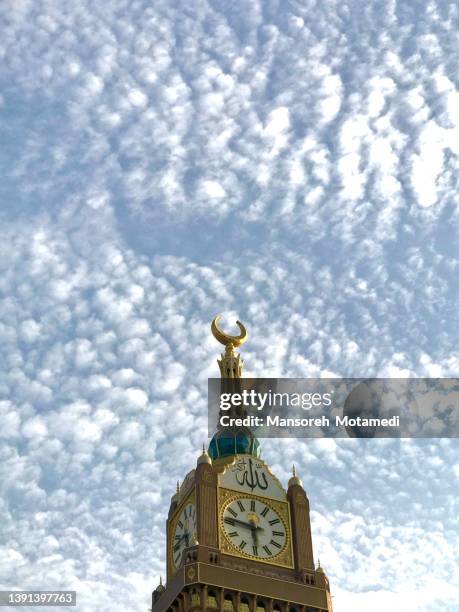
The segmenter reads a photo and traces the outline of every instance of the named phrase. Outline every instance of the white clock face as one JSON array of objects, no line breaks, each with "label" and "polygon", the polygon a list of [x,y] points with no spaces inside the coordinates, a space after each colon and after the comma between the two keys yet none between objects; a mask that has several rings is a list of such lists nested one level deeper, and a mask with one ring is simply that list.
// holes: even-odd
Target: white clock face
[{"label": "white clock face", "polygon": [[224,508],[222,517],[224,531],[227,538],[237,550],[247,556],[262,559],[269,559],[276,556],[285,549],[287,542],[287,527],[275,510],[263,501],[247,497],[241,497],[232,501]]},{"label": "white clock face", "polygon": [[173,548],[172,552],[172,556],[175,568],[178,568],[181,562],[183,551],[187,548],[192,545],[193,540],[193,536],[196,537],[196,510],[194,504],[188,502],[182,510],[177,520],[172,544]]}]

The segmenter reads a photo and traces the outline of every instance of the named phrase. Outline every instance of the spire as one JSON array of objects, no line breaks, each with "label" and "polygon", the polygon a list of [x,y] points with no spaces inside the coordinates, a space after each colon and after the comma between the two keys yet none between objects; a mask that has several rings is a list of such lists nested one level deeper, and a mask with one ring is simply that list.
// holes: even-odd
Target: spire
[{"label": "spire", "polygon": [[159,584],[156,588],[154,592],[157,596],[158,599],[165,590],[166,590],[164,585],[163,584],[162,580],[162,576],[160,576],[160,580]]},{"label": "spire", "polygon": [[171,503],[176,503],[178,502],[180,486],[179,485],[179,481],[177,481],[176,490],[176,491],[173,495],[171,499]]},{"label": "spire", "polygon": [[202,454],[198,457],[197,461],[197,465],[203,464],[204,463],[211,464],[212,462],[210,457],[207,452],[205,448],[205,444],[203,442],[202,449]]},{"label": "spire", "polygon": [[[243,365],[243,361],[240,356],[234,349],[246,342],[248,335],[245,327],[240,321],[236,321],[241,333],[237,336],[228,334],[222,331],[219,326],[220,314],[213,319],[211,326],[212,333],[217,340],[225,346],[225,353],[221,353],[221,359],[217,361],[220,369],[221,377],[220,389],[222,393],[239,393],[241,390],[241,377]],[[239,407],[233,406],[226,414],[231,417],[242,418],[246,417],[247,413],[245,407]],[[220,417],[224,413],[220,409]]]},{"label": "spire", "polygon": [[[217,360],[221,372],[220,392],[225,393],[240,393],[242,388],[242,376],[243,361],[235,349],[247,341],[248,335],[246,328],[240,321],[236,322],[240,331],[240,335],[230,335],[220,329],[219,322],[222,315],[218,314],[212,321],[211,330],[216,340],[225,346],[225,352],[221,354],[221,359]],[[245,427],[223,427],[219,421],[216,432],[209,445],[208,453],[212,461],[225,457],[230,457],[241,454],[251,455],[255,457],[260,457],[260,444],[249,428]],[[219,415],[224,414],[230,417],[243,418],[247,415],[247,408],[242,405],[232,405],[228,412],[223,413],[221,409]]]},{"label": "spire", "polygon": [[296,471],[295,465],[293,465],[292,468],[292,476],[289,480],[288,485],[290,487],[295,485],[302,486],[302,483],[299,477],[297,476]]},{"label": "spire", "polygon": [[218,362],[222,378],[241,378],[243,362],[239,354],[235,353],[234,349],[243,344],[247,339],[248,335],[245,327],[240,321],[236,321],[241,333],[237,336],[228,335],[220,329],[219,322],[221,318],[221,314],[219,314],[212,320],[211,329],[214,336],[219,342],[225,346],[225,352],[221,354],[221,358]]}]

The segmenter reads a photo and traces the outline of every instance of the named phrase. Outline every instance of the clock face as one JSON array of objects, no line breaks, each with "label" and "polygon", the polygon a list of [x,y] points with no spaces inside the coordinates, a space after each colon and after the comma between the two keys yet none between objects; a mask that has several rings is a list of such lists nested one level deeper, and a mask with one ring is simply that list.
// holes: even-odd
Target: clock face
[{"label": "clock face", "polygon": [[194,504],[187,502],[177,519],[173,536],[172,547],[172,557],[175,568],[178,568],[181,562],[183,551],[187,548],[192,545],[193,541],[196,537],[196,510]]},{"label": "clock face", "polygon": [[277,512],[268,504],[261,500],[247,497],[240,497],[231,501],[224,507],[222,515],[223,529],[226,537],[237,551],[249,557],[261,559],[270,559],[277,556],[285,549],[287,542],[287,527]]}]

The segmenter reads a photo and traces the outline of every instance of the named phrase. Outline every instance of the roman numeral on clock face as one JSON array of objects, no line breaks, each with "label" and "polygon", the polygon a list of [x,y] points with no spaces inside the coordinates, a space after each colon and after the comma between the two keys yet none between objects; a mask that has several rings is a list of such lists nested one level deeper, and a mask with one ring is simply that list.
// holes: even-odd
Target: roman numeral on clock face
[{"label": "roman numeral on clock face", "polygon": [[255,504],[255,500],[251,500],[250,505],[250,511],[255,512],[256,505]]},{"label": "roman numeral on clock face", "polygon": [[271,551],[268,547],[269,546],[264,545],[263,548],[268,555],[271,556],[272,556],[272,552]]},{"label": "roman numeral on clock face", "polygon": [[261,513],[261,516],[266,517],[266,516],[269,511],[269,507],[265,506],[265,507]]},{"label": "roman numeral on clock face", "polygon": [[224,520],[225,523],[234,526],[235,524],[235,522],[233,518],[229,517],[225,517]]},{"label": "roman numeral on clock face", "polygon": [[271,538],[270,544],[280,549],[281,547],[281,545],[277,542],[272,539]]},{"label": "roman numeral on clock face", "polygon": [[228,511],[233,517],[237,517],[237,512],[235,511],[230,507],[228,507]]},{"label": "roman numeral on clock face", "polygon": [[278,531],[274,531],[271,533],[275,536],[278,536],[283,537],[285,535],[284,532]]},{"label": "roman numeral on clock face", "polygon": [[243,539],[239,545],[239,547],[242,551],[244,549],[247,544],[248,543],[244,541]]},{"label": "roman numeral on clock face", "polygon": [[276,519],[271,520],[270,519],[269,524],[272,526],[276,524],[280,523],[280,520],[276,518]]},{"label": "roman numeral on clock face", "polygon": [[238,499],[237,503],[241,512],[244,512],[245,510],[245,509],[241,501],[239,500]]}]

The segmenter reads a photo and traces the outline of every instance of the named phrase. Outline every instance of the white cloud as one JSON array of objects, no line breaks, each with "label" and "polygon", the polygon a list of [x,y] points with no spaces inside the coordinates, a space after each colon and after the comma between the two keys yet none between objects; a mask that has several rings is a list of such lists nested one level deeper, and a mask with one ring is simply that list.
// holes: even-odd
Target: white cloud
[{"label": "white cloud", "polygon": [[225,191],[219,183],[215,181],[209,180],[204,180],[202,186],[203,194],[211,198],[219,199],[225,196]]},{"label": "white cloud", "polygon": [[128,94],[128,98],[132,105],[136,107],[142,108],[146,107],[147,103],[148,103],[148,99],[144,92],[138,89],[131,89]]},{"label": "white cloud", "polygon": [[[58,11],[52,1],[3,3],[9,17],[0,28],[0,57],[8,58],[2,74],[3,151],[0,280],[0,314],[2,419],[1,513],[3,541],[0,581],[10,586],[47,582],[78,589],[82,610],[107,610],[115,592],[118,611],[147,607],[153,577],[164,571],[164,520],[173,486],[193,465],[206,432],[206,377],[217,374],[217,348],[207,324],[218,310],[246,321],[251,335],[243,353],[247,372],[281,375],[458,375],[456,196],[458,131],[454,11],[432,1],[419,21],[389,2],[383,15],[377,2],[369,2],[356,21],[354,4],[321,2],[313,12],[299,5],[274,15],[259,3],[218,8],[205,2],[192,15],[166,2],[125,7],[122,0],[107,4],[102,14],[80,0]],[[456,533],[457,448],[450,442],[365,445],[365,441],[265,441],[264,454],[286,482],[288,467],[295,461],[312,503],[315,551],[330,574],[337,611],[380,606],[437,612],[458,599],[454,581],[442,582],[457,562],[457,542],[444,534]],[[418,553],[421,548],[431,560],[428,567]]]},{"label": "white cloud", "polygon": [[46,425],[44,421],[40,416],[36,416],[27,420],[22,427],[22,432],[25,437],[35,439],[33,440],[45,437],[47,433],[47,429]]},{"label": "white cloud", "polygon": [[21,337],[28,342],[33,342],[39,338],[40,334],[40,326],[37,322],[32,319],[27,320],[22,322],[20,329],[21,333]]}]

